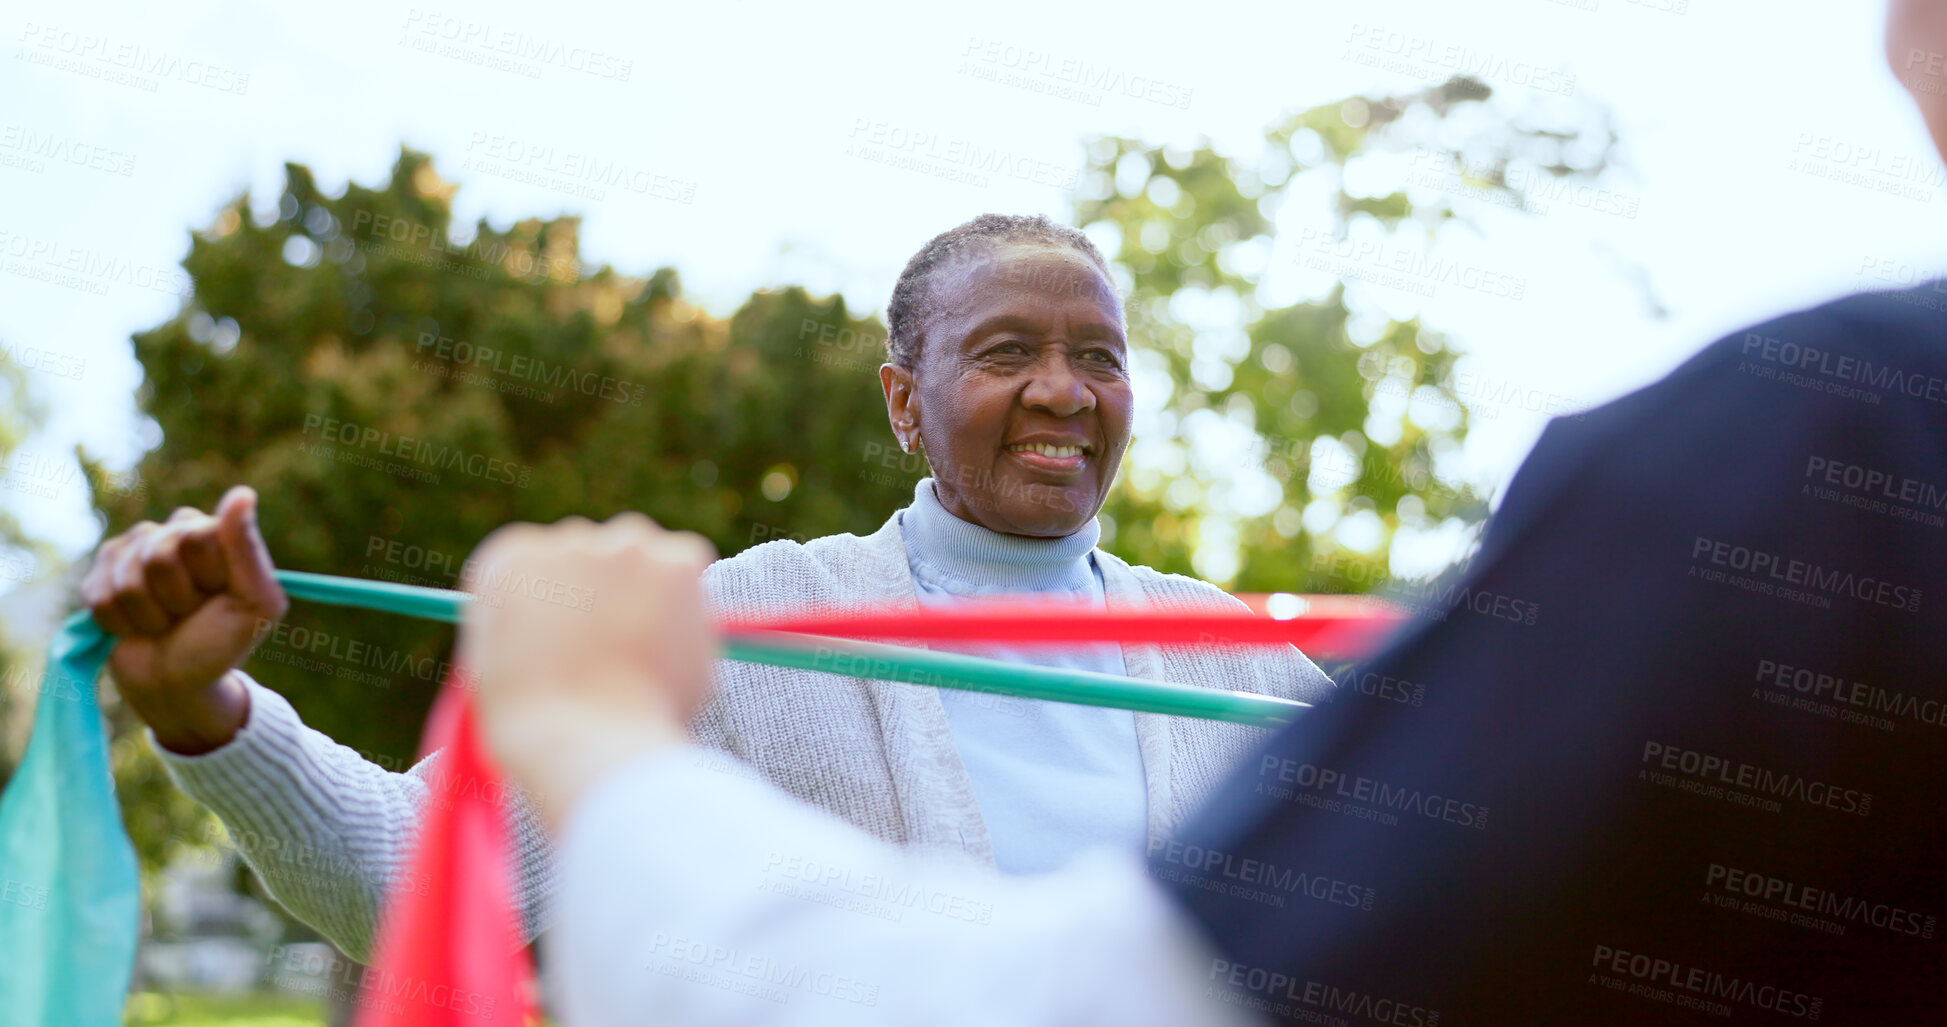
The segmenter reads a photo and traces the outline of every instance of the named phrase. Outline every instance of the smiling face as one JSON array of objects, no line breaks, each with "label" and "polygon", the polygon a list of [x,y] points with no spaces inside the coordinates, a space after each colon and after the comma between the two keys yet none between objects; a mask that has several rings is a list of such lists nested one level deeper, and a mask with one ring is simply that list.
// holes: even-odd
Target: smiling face
[{"label": "smiling face", "polygon": [[1070,534],[1093,518],[1102,505],[1128,444],[1133,403],[1120,303],[1108,279],[1086,256],[1064,246],[1002,242],[941,271],[935,280],[915,367],[882,366],[881,378],[894,428],[902,440],[918,437],[933,470],[936,493],[943,506],[958,517],[1005,534],[1048,538]]}]

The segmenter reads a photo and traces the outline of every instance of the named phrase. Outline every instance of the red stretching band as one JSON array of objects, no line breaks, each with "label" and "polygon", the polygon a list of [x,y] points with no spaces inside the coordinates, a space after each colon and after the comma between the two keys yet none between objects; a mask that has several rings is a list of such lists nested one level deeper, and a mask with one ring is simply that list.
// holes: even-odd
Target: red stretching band
[{"label": "red stretching band", "polygon": [[853,638],[1034,644],[1103,642],[1223,645],[1294,645],[1305,651],[1327,650],[1332,654],[1365,653],[1406,616],[1398,608],[1367,599],[1317,595],[1303,600],[1304,614],[1283,619],[1251,613],[1184,614],[1155,611],[1099,611],[1071,603],[996,601],[911,611],[736,619],[722,624],[724,632],[775,631]]}]

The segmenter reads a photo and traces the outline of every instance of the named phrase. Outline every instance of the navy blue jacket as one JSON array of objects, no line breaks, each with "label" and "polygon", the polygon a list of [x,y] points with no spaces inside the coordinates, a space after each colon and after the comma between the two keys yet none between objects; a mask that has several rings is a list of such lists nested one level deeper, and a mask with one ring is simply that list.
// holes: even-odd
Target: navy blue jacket
[{"label": "navy blue jacket", "polygon": [[1372,1024],[1947,1023],[1947,601],[1947,281],[1903,292],[1854,296],[1720,339],[1660,382],[1578,418],[1554,420],[1517,476],[1464,575],[1402,597],[1416,613],[1381,655],[1343,675],[1339,698],[1279,733],[1220,787],[1203,813],[1150,859],[1221,953],[1208,970],[1211,999],[1263,1010],[1283,1022]]}]

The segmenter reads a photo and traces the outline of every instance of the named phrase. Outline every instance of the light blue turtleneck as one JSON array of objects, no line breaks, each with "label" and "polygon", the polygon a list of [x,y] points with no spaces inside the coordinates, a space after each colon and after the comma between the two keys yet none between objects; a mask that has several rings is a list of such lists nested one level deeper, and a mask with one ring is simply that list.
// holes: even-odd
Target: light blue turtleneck
[{"label": "light blue turtleneck", "polygon": [[[987,826],[998,868],[1011,874],[1055,870],[1085,848],[1104,845],[1142,853],[1146,840],[1146,787],[1132,712],[1019,698],[947,688],[939,690],[947,718]],[[1104,586],[1091,554],[1101,531],[1094,518],[1071,535],[1055,539],[1034,539],[1000,534],[952,515],[938,502],[931,477],[919,481],[912,505],[901,512],[900,523],[920,605],[949,605],[972,597],[1028,593],[1086,601],[1099,610],[1104,606]],[[1125,675],[1120,648],[1113,644],[1079,645],[1058,648],[939,644],[937,648],[1013,662]]]}]

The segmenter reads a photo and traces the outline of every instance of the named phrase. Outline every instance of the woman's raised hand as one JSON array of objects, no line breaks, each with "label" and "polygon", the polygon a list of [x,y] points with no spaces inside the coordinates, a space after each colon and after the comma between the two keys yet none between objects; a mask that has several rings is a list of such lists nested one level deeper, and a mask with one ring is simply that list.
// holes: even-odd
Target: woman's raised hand
[{"label": "woman's raised hand", "polygon": [[118,638],[108,665],[123,699],[168,749],[189,754],[206,752],[228,742],[248,719],[248,688],[229,671],[241,664],[267,628],[283,616],[289,606],[256,523],[256,493],[239,485],[226,492],[212,514],[184,506],[162,524],[145,521],[102,543],[80,587],[81,600],[104,630]]}]

